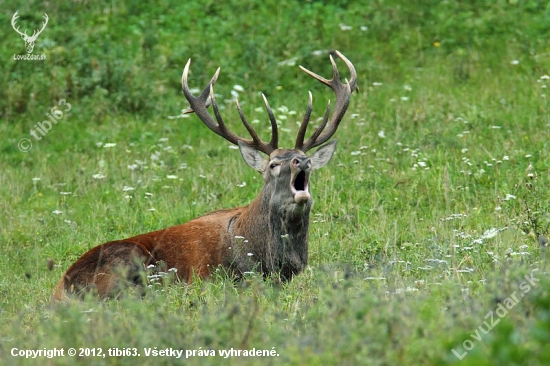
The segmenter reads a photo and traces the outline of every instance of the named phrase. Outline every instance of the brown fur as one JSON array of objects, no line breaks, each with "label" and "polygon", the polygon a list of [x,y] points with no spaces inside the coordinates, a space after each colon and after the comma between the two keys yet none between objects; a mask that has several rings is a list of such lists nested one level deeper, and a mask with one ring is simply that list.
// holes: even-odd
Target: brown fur
[{"label": "brown fur", "polygon": [[[178,277],[188,283],[194,274],[203,277],[210,275],[210,268],[223,263],[220,249],[225,230],[230,219],[242,209],[238,209],[217,211],[193,220],[188,223],[129,238],[124,240],[110,242],[94,247],[77,260],[66,272],[58,285],[54,298],[61,299],[65,292],[74,293],[84,293],[90,290],[95,289],[101,297],[110,296],[118,292],[120,272],[127,271],[128,281],[137,279],[138,273],[148,266],[162,260],[168,268],[176,268]],[[136,260],[144,264],[136,267]]]},{"label": "brown fur", "polygon": [[[308,158],[302,152],[295,150],[277,150],[271,154],[272,160],[281,163],[277,174],[271,173],[265,160],[259,167],[265,167],[263,175],[266,182],[257,198],[248,206],[212,212],[183,224],[117,241],[105,243],[89,250],[68,269],[57,286],[54,299],[62,299],[65,294],[84,294],[93,289],[101,297],[115,296],[127,284],[139,284],[139,274],[146,266],[162,261],[167,268],[176,268],[178,278],[189,283],[195,275],[206,278],[214,268],[221,265],[237,277],[248,271],[257,271],[268,277],[274,273],[286,281],[306,267],[308,258],[309,216],[312,200],[299,204],[295,203],[290,188],[291,171],[299,169],[290,165],[292,160]],[[323,155],[321,166],[328,162],[327,158]],[[327,150],[333,151],[335,144],[329,144]],[[312,169],[311,164],[307,170],[308,178]],[[311,159],[315,160],[316,153]]]}]

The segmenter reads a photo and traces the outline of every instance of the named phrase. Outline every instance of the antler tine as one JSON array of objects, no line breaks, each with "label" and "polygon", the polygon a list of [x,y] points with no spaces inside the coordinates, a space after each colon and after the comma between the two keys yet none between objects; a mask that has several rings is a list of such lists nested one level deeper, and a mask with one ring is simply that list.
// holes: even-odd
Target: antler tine
[{"label": "antler tine", "polygon": [[[188,76],[191,60],[189,59],[184,69],[182,76],[182,88],[184,95],[190,104],[190,108],[183,111],[184,114],[191,113],[195,113],[199,118],[210,130],[232,143],[236,145],[240,141],[256,149],[269,155],[277,148],[277,135],[276,122],[274,128],[272,120],[272,130],[273,134],[271,142],[268,144],[261,140],[251,126],[246,120],[238,102],[237,103],[237,108],[242,121],[245,127],[252,136],[252,140],[240,137],[230,131],[224,123],[218,108],[215,97],[213,87],[220,73],[219,67],[207,86],[198,97],[193,96],[188,85]],[[216,120],[215,121],[206,109],[212,104]],[[270,119],[274,118],[269,108],[268,113],[271,113]]]},{"label": "antler tine", "polygon": [[269,144],[273,149],[273,150],[277,149],[278,145],[278,127],[276,121],[276,120],[265,95],[262,92],[262,97],[264,101],[268,115],[270,120],[272,133],[272,137],[270,142]]},{"label": "antler tine", "polygon": [[[191,108],[187,108],[183,110],[182,109],[182,114],[189,114],[194,113],[194,110]],[[205,103],[205,108],[209,108],[211,106],[212,102],[212,101],[209,95]]]},{"label": "antler tine", "polygon": [[311,114],[312,110],[312,95],[311,91],[308,91],[309,97],[307,109],[303,119],[297,136],[295,145],[295,149],[301,150],[303,146],[305,135]]},{"label": "antler tine", "polygon": [[206,109],[206,103],[208,99],[212,104],[211,95],[211,87],[215,84],[220,71],[219,67],[207,86],[198,97],[193,96],[190,91],[188,84],[188,76],[191,59],[189,59],[184,69],[182,76],[182,90],[191,107],[191,111],[196,113],[199,118],[210,130],[223,137],[223,136],[218,124],[213,119]]},{"label": "antler tine", "polygon": [[[348,107],[351,93],[357,88],[357,75],[353,64],[342,54],[338,51],[333,52],[345,62],[350,71],[350,80],[343,84],[340,78],[337,66],[331,54],[330,59],[333,71],[333,77],[329,80],[310,71],[301,66],[299,67],[306,73],[332,89],[335,93],[336,101],[334,111],[329,122],[327,113],[330,107],[330,103],[327,109],[323,123],[303,145],[302,151],[306,152],[310,149],[324,143],[332,137],[336,131]],[[306,129],[307,127],[300,126],[299,137],[302,132],[302,128]],[[325,132],[323,130],[328,124],[328,128]]]},{"label": "antler tine", "polygon": [[48,23],[49,18],[47,14],[45,12],[43,17],[45,20],[45,22],[43,22],[42,30],[38,31],[37,36],[43,31]]},{"label": "antler tine", "polygon": [[327,104],[327,108],[326,108],[324,116],[321,124],[315,131],[310,138],[310,140],[315,141],[319,136],[327,124],[329,118],[330,112],[330,99]]},{"label": "antler tine", "polygon": [[[239,115],[243,124],[247,130],[250,134],[256,146],[261,146],[263,143],[255,131],[252,127],[247,121],[242,110],[238,101],[239,100],[235,100],[236,104]],[[262,151],[264,150],[259,150]]]},{"label": "antler tine", "polygon": [[19,30],[20,26],[17,26],[17,29],[16,26],[16,21],[19,17],[18,11],[16,11],[16,13],[12,16],[12,20],[11,21],[12,27],[16,32],[22,36],[26,36],[26,29],[24,34],[20,31]]},{"label": "antler tine", "polygon": [[213,88],[213,84],[210,84],[209,98],[211,102],[218,126],[222,136],[229,140],[231,143],[237,144],[239,137],[230,132],[227,128],[222,118],[217,105]]}]

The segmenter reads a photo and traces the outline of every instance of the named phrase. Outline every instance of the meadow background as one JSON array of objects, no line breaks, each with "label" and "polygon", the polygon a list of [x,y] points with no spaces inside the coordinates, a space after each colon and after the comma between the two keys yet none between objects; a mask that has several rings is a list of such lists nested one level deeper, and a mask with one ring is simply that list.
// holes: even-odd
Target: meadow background
[{"label": "meadow background", "polygon": [[[550,4],[545,1],[297,1],[293,0],[237,1],[0,1],[0,76],[0,173],[0,363],[14,365],[132,364],[393,365],[398,364],[541,365],[550,363],[550,303],[547,245],[550,217],[549,99],[550,77]],[[263,179],[243,162],[238,151],[210,131],[194,116],[180,118],[187,105],[179,85],[184,64],[192,58],[190,85],[202,89],[219,66],[222,72],[215,89],[224,108],[222,114],[232,129],[245,136],[232,100],[236,97],[265,140],[269,137],[269,124],[259,92],[266,94],[279,120],[283,147],[292,145],[311,90],[314,98],[314,119],[321,117],[331,91],[299,70],[299,64],[319,74],[330,77],[329,50],[341,50],[356,66],[360,91],[353,94],[348,112],[335,136],[340,143],[330,164],[312,176],[314,200],[310,238],[310,268],[284,286],[253,276],[236,285],[222,274],[188,286],[179,284],[154,285],[144,297],[99,302],[93,299],[52,306],[49,300],[64,270],[84,252],[100,243],[179,224],[209,211],[249,204],[261,187]],[[32,360],[10,356],[12,349],[77,348],[136,348],[142,357],[72,357]],[[193,357],[182,360],[145,356],[143,348],[194,350],[275,349],[279,357]],[[46,11],[50,22],[38,38],[33,54],[46,54],[46,61],[14,61],[13,54],[25,54],[24,43],[9,24],[17,10],[21,29],[40,28]],[[71,107],[40,141],[30,136],[34,126],[59,109],[63,98]],[[519,300],[486,335],[477,328],[514,294]],[[33,142],[27,153],[17,147],[23,137]],[[525,291],[525,274],[538,279]],[[343,75],[348,75],[344,63],[337,61]]]}]

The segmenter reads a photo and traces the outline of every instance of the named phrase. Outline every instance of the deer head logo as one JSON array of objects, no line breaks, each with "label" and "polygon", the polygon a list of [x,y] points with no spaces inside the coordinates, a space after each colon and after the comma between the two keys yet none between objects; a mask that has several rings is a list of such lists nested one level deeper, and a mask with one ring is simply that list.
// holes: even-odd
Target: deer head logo
[{"label": "deer head logo", "polygon": [[24,33],[19,31],[19,27],[16,27],[16,21],[19,16],[17,10],[12,18],[11,23],[13,28],[17,33],[21,35],[22,38],[25,42],[25,46],[28,54],[32,53],[37,38],[45,28],[48,22],[48,17],[46,13],[44,15],[45,22],[43,22],[42,29],[38,30],[36,28],[33,32],[32,36],[27,36],[26,29]]}]

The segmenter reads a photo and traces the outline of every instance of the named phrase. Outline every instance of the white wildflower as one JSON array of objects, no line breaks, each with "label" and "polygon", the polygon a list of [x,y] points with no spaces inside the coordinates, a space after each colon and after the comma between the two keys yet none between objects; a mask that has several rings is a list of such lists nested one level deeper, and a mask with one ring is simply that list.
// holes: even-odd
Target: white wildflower
[{"label": "white wildflower", "polygon": [[158,151],[156,151],[151,154],[150,159],[153,161],[158,161],[160,158],[160,152]]},{"label": "white wildflower", "polygon": [[340,22],[339,27],[342,31],[348,31],[352,30],[353,27],[351,26],[346,25],[342,23],[341,24]]},{"label": "white wildflower", "polygon": [[320,56],[325,54],[329,51],[325,49],[321,49],[323,50],[316,50],[312,51],[311,55],[312,54],[314,56]]},{"label": "white wildflower", "polygon": [[295,66],[296,62],[298,59],[298,57],[294,57],[277,63],[278,66]]},{"label": "white wildflower", "polygon": [[496,236],[500,230],[496,228],[492,228],[487,230],[482,234],[481,239],[488,239],[492,238]]}]

